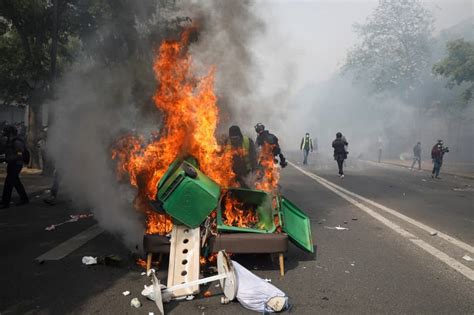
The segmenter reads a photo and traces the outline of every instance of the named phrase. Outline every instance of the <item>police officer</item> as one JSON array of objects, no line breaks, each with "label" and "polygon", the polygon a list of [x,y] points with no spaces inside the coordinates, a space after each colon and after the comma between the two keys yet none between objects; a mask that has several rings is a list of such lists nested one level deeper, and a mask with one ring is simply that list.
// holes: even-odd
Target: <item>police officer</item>
[{"label": "police officer", "polygon": [[233,170],[236,176],[236,180],[240,186],[245,188],[249,188],[245,181],[245,178],[256,169],[257,160],[256,155],[256,151],[254,142],[248,137],[243,135],[239,127],[234,125],[229,128],[229,141],[226,146],[226,149],[232,152],[233,164]]},{"label": "police officer", "polygon": [[278,138],[267,130],[265,130],[265,126],[263,124],[259,123],[255,125],[255,129],[258,135],[257,136],[256,143],[258,147],[262,147],[266,144],[271,146],[272,148],[272,153],[274,157],[278,156],[280,161],[280,166],[283,168],[287,166],[286,158],[284,156],[281,152],[281,149],[278,142]]},{"label": "police officer", "polygon": [[341,132],[336,133],[336,139],[333,141],[332,146],[334,149],[334,158],[337,162],[338,165],[339,175],[342,178],[344,178],[343,165],[344,161],[347,157],[347,154],[346,147],[348,143],[345,138],[346,137],[343,137]]},{"label": "police officer", "polygon": [[304,156],[304,158],[303,165],[307,165],[307,159],[310,151],[313,152],[313,142],[311,138],[310,137],[309,133],[306,133],[304,137],[302,139],[300,146],[300,150],[303,150]]},{"label": "police officer", "polygon": [[8,208],[10,204],[13,188],[16,189],[20,197],[20,202],[16,205],[21,205],[29,203],[29,199],[27,195],[24,187],[20,180],[19,175],[25,161],[30,158],[26,149],[24,140],[17,136],[17,129],[13,126],[6,126],[3,130],[3,136],[2,141],[5,146],[5,156],[2,161],[7,163],[7,175],[5,179],[1,204],[0,203],[0,208]]}]

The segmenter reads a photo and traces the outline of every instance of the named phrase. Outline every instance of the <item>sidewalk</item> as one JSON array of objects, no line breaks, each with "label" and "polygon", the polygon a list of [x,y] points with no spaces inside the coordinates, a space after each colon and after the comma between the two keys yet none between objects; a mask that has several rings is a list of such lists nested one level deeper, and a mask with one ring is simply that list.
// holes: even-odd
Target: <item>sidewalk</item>
[{"label": "sidewalk", "polygon": [[[474,163],[464,162],[452,162],[448,161],[443,163],[441,170],[441,174],[448,174],[456,176],[470,179],[474,179]],[[382,160],[382,164],[387,164],[410,168],[413,161],[411,160]],[[422,170],[426,171],[431,173],[433,165],[431,160],[423,160],[421,164]],[[414,168],[417,170],[419,165],[416,163]]]}]

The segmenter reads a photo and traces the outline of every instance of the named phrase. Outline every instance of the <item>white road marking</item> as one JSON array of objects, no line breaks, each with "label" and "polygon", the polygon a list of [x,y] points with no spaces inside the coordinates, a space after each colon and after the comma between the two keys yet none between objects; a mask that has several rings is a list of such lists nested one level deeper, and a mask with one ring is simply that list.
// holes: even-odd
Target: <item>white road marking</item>
[{"label": "white road marking", "polygon": [[86,243],[102,233],[104,230],[96,224],[86,230],[80,233],[66,241],[62,243],[45,253],[35,259],[39,261],[54,260],[59,260],[65,257]]},{"label": "white road marking", "polygon": [[[362,210],[388,227],[435,257],[463,275],[472,281],[474,281],[474,271],[449,256],[443,252],[433,247],[424,241],[418,238],[413,234],[407,231],[395,223],[358,201],[348,195],[355,196],[360,199],[400,218],[412,224],[412,222],[417,222],[414,225],[428,231],[433,231],[435,230],[401,214],[392,209],[387,208],[366,198],[353,193],[312,173],[306,171],[297,166],[289,161],[290,166],[291,165],[304,174],[316,181],[342,198]],[[472,247],[445,234],[438,232],[438,236],[441,234],[446,236],[442,238],[455,245],[462,244],[469,246],[467,248]],[[460,247],[466,249],[465,245]],[[379,207],[380,206],[387,209],[386,210]]]}]

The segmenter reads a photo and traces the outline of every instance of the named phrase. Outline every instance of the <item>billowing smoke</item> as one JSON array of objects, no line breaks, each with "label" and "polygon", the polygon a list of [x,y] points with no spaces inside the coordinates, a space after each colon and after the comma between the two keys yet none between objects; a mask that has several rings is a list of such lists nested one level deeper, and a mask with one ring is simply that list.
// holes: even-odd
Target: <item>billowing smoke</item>
[{"label": "billowing smoke", "polygon": [[183,25],[190,25],[189,16],[200,31],[190,47],[196,71],[208,72],[210,66],[216,66],[216,88],[223,118],[223,130],[235,116],[241,121],[249,118],[252,104],[247,99],[255,85],[255,79],[258,74],[254,69],[251,47],[252,40],[264,30],[263,25],[255,14],[251,4],[245,1],[215,1],[204,2],[180,1],[160,7],[152,16],[140,16],[148,10],[133,8],[136,16],[129,19],[129,24],[112,21],[105,23],[90,38],[84,57],[80,57],[69,71],[63,75],[57,86],[55,98],[49,105],[56,113],[48,131],[48,150],[60,175],[60,192],[71,197],[75,206],[91,210],[102,227],[122,238],[130,249],[141,243],[145,219],[132,205],[136,191],[126,182],[118,182],[111,155],[111,149],[118,136],[128,132],[135,132],[146,137],[160,128],[160,114],[153,105],[152,97],[158,83],[154,78],[152,70],[153,57],[161,40],[178,35]]}]

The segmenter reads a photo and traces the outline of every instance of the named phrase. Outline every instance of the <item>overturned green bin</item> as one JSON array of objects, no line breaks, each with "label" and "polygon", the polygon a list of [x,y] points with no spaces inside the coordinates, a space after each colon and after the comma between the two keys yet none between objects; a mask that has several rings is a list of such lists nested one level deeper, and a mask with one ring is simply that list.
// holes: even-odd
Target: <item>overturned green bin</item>
[{"label": "overturned green bin", "polygon": [[219,185],[205,175],[189,160],[176,160],[170,166],[165,174],[160,181],[158,187],[157,199],[160,203],[162,208],[175,220],[175,223],[180,223],[192,228],[198,227],[218,205],[221,192]]}]

